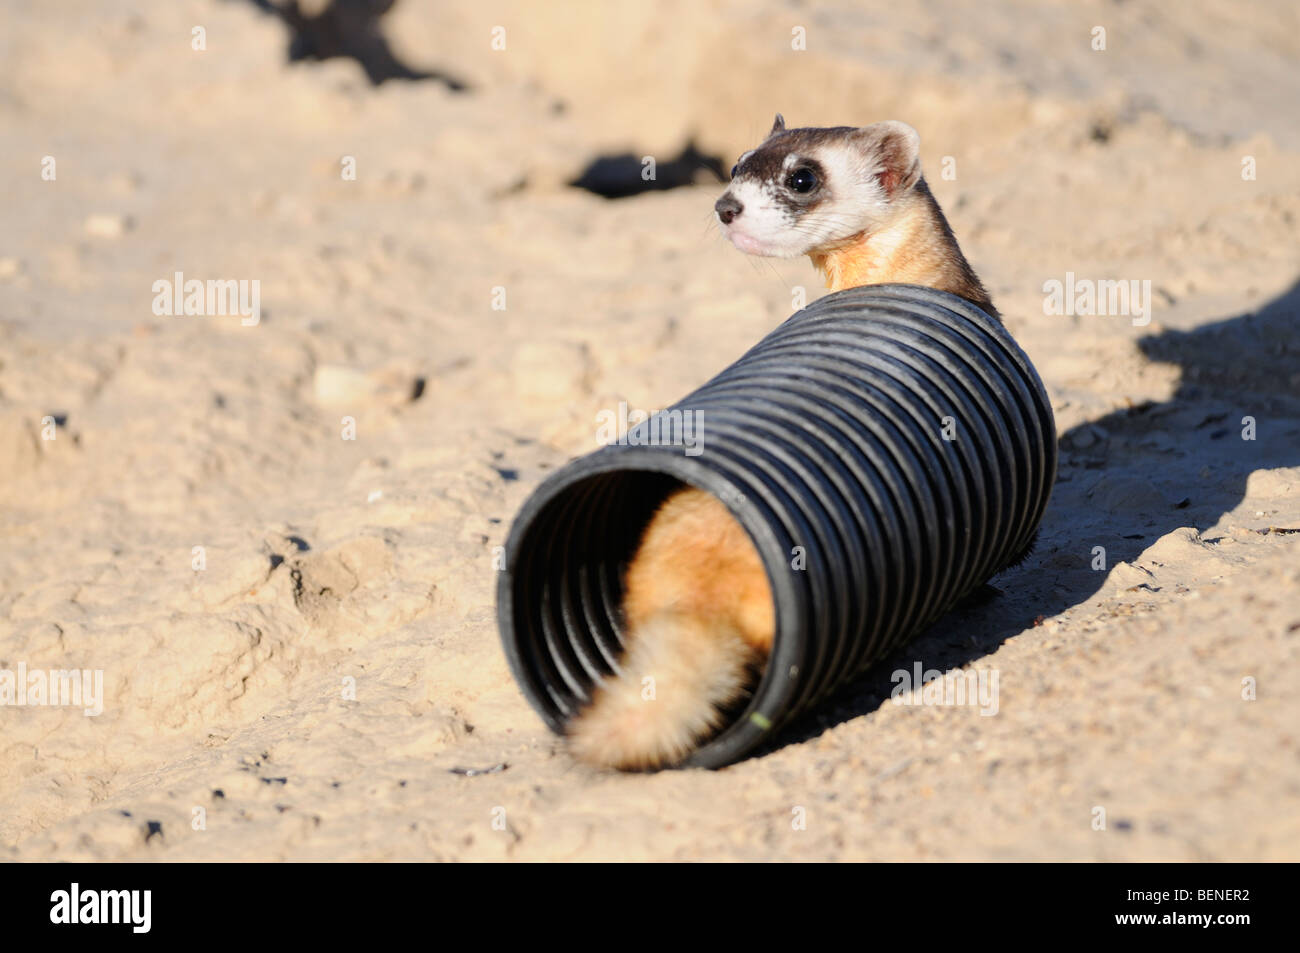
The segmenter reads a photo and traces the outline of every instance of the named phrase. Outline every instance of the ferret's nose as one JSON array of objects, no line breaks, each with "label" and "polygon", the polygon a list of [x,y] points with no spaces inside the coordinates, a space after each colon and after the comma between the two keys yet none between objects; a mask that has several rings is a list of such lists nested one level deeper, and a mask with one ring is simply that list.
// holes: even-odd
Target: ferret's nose
[{"label": "ferret's nose", "polygon": [[723,224],[729,224],[743,212],[743,204],[730,194],[726,192],[715,204],[715,211]]}]

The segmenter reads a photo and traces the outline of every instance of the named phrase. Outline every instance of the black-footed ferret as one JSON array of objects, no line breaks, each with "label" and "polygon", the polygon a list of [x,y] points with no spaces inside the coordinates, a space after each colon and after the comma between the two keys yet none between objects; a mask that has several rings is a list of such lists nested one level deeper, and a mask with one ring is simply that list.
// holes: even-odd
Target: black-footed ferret
[{"label": "black-footed ferret", "polygon": [[[693,487],[669,495],[650,521],[627,572],[624,597],[625,645],[621,674],[597,685],[591,703],[571,720],[566,730],[573,755],[590,763],[624,769],[654,769],[678,763],[722,726],[723,712],[749,692],[771,649],[775,629],[774,608],[765,569],[747,533],[714,496]],[[746,254],[791,258],[807,254],[832,290],[895,281],[928,286],[963,297],[998,319],[987,292],[967,262],[920,171],[918,133],[906,124],[892,120],[863,127],[787,129],[779,113],[765,141],[739,158],[730,185],[714,206],[725,237]]]}]

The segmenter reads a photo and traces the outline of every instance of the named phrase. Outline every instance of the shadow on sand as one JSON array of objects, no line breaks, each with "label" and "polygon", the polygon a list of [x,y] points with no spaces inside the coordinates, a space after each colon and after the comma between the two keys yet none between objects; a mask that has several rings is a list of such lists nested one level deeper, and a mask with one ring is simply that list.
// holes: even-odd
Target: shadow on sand
[{"label": "shadow on sand", "polygon": [[290,62],[348,57],[360,63],[373,86],[391,79],[440,81],[456,92],[468,88],[462,81],[444,72],[413,68],[401,62],[392,51],[380,25],[380,18],[392,9],[397,0],[330,0],[322,7],[317,3],[310,4],[305,11],[299,0],[249,0],[258,8],[276,16],[287,25],[291,33],[288,57]]},{"label": "shadow on sand", "polygon": [[[1106,581],[1107,571],[1092,571],[1093,546],[1105,547],[1106,567],[1133,560],[1164,535],[1185,526],[1204,534],[1243,501],[1251,472],[1300,465],[1300,284],[1298,280],[1286,293],[1259,309],[1184,331],[1167,330],[1138,340],[1146,358],[1182,368],[1177,392],[1167,402],[1139,404],[1060,434],[1061,466],[1037,546],[1025,562],[1001,574],[903,648],[818,709],[793,723],[761,754],[817,736],[826,729],[879,708],[895,689],[892,673],[921,661],[925,670],[949,671],[989,654],[1043,617],[1050,617],[1092,599]],[[1255,440],[1243,439],[1244,417],[1255,418]]]}]

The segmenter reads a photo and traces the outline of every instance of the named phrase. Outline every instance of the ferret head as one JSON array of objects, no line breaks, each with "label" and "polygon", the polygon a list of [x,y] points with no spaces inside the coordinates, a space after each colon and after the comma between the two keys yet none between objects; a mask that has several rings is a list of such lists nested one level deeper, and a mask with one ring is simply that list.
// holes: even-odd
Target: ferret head
[{"label": "ferret head", "polygon": [[740,250],[753,255],[788,258],[831,250],[884,226],[897,213],[899,202],[920,179],[919,136],[913,128],[899,121],[885,121],[864,127],[804,128],[787,130],[779,113],[770,133],[760,145],[741,156],[732,171],[732,183],[714,206],[724,234]]}]

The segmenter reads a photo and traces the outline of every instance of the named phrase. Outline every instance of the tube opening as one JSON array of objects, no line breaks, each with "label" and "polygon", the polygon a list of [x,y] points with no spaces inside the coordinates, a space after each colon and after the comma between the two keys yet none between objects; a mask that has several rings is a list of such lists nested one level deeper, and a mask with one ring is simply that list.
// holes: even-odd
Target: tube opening
[{"label": "tube opening", "polygon": [[[722,501],[748,534],[759,553],[772,591],[776,632],[773,648],[761,670],[753,673],[750,692],[722,713],[722,726],[693,752],[685,764],[716,767],[734,760],[772,730],[789,700],[791,678],[769,688],[769,673],[782,648],[783,602],[786,631],[794,628],[788,606],[799,601],[781,593],[790,585],[788,576],[774,578],[771,562],[774,542],[754,529],[763,523],[750,502],[717,474],[673,465],[683,458],[658,453],[652,463],[657,469],[631,469],[625,452],[618,465],[539,489],[518,520],[507,547],[507,568],[499,584],[504,647],[518,683],[551,729],[563,733],[566,722],[590,700],[597,679],[617,673],[626,636],[622,606],[627,568],[655,511],[670,494],[686,485],[702,489]],[[797,672],[800,664],[786,665]]]}]

